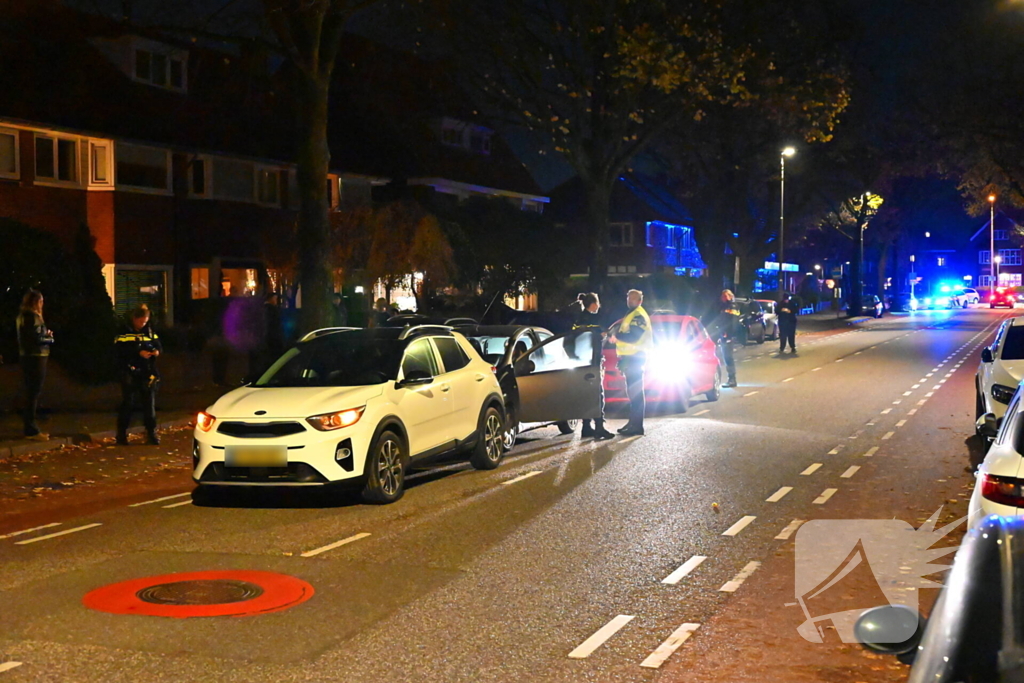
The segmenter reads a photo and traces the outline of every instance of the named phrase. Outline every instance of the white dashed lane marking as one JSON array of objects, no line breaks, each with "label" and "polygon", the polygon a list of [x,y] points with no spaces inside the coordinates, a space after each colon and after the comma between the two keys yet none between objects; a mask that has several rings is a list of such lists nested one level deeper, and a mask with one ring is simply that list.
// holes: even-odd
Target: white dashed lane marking
[{"label": "white dashed lane marking", "polygon": [[803,476],[808,476],[812,474],[819,469],[823,465],[820,463],[814,463],[808,467],[800,473]]},{"label": "white dashed lane marking", "polygon": [[751,561],[734,578],[723,585],[718,592],[734,592],[760,567],[761,563],[756,561]]},{"label": "white dashed lane marking", "polygon": [[634,615],[618,615],[582,643],[568,655],[569,658],[580,659],[586,658],[613,636],[627,624],[636,617]]},{"label": "white dashed lane marking", "polygon": [[301,553],[301,557],[306,558],[313,557],[320,554],[343,546],[367,537],[372,534],[364,532],[363,533],[359,533],[336,542],[326,545],[316,549]]},{"label": "white dashed lane marking", "polygon": [[874,447],[870,448],[867,452],[864,453],[864,457],[872,457],[879,449],[878,445]]},{"label": "white dashed lane marking", "polygon": [[841,478],[849,478],[853,477],[860,468],[860,466],[850,466],[841,476],[840,474]]},{"label": "white dashed lane marking", "polygon": [[779,489],[768,498],[767,498],[765,502],[773,503],[778,502],[784,498],[787,494],[793,490],[793,487],[785,486]]},{"label": "white dashed lane marking", "polygon": [[191,492],[187,492],[183,493],[177,494],[162,497],[142,502],[131,504],[127,507],[137,507],[166,501],[191,495]]},{"label": "white dashed lane marking", "polygon": [[888,440],[892,438],[893,435],[894,437],[895,432],[891,431],[890,431],[881,437],[881,440]]},{"label": "white dashed lane marking", "polygon": [[722,534],[724,536],[728,536],[733,537],[737,535],[757,518],[754,516],[748,515],[741,518]]},{"label": "white dashed lane marking", "polygon": [[813,504],[817,504],[820,505],[825,503],[839,490],[835,488],[829,488],[824,490],[820,496],[813,501]]},{"label": "white dashed lane marking", "polygon": [[704,409],[694,414],[694,416],[700,416],[708,413],[711,411],[708,409]]},{"label": "white dashed lane marking", "polygon": [[58,537],[82,531],[96,527],[101,526],[101,523],[93,523],[75,528],[53,533],[16,542],[15,545],[25,545]]},{"label": "white dashed lane marking", "polygon": [[61,523],[51,523],[48,524],[18,531],[9,533],[5,535],[0,535],[0,540],[17,536],[61,525]]},{"label": "white dashed lane marking", "polygon": [[662,581],[663,584],[676,585],[683,578],[689,574],[708,558],[705,556],[693,556],[664,579]]},{"label": "white dashed lane marking", "polygon": [[903,420],[898,421],[895,426],[898,428],[902,427],[906,424],[907,420],[905,419],[901,419]]},{"label": "white dashed lane marking", "polygon": [[804,520],[795,519],[783,529],[775,538],[775,540],[788,540],[791,536],[804,522]]},{"label": "white dashed lane marking", "polygon": [[542,471],[531,471],[519,476],[509,480],[502,482],[502,485],[508,485],[519,482],[532,477],[542,474]]},{"label": "white dashed lane marking", "polygon": [[187,500],[185,501],[179,502],[167,505],[161,507],[165,509],[169,509],[187,505],[191,505],[193,501],[191,500]]},{"label": "white dashed lane marking", "polygon": [[16,668],[22,665],[22,662],[14,661],[8,661],[0,664],[0,673],[6,672]]},{"label": "white dashed lane marking", "polygon": [[681,647],[689,638],[700,626],[700,624],[694,623],[686,623],[682,625],[650,655],[641,663],[641,667],[658,669],[679,647]]}]

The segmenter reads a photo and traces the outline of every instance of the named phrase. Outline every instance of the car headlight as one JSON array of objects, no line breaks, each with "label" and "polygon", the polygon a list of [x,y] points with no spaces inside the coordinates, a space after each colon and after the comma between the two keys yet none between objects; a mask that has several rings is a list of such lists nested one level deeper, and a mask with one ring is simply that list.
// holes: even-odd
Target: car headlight
[{"label": "car headlight", "polygon": [[199,430],[205,432],[209,432],[216,421],[215,417],[204,411],[197,414],[196,425]]},{"label": "car headlight", "polygon": [[653,351],[650,364],[653,376],[657,378],[662,378],[672,381],[680,381],[688,377],[692,367],[692,355],[689,349],[682,345],[676,344],[665,344],[657,346]]},{"label": "car headlight", "polygon": [[992,386],[991,393],[994,400],[1004,404],[1009,404],[1016,389],[1003,385],[996,384]]},{"label": "car headlight", "polygon": [[307,422],[312,426],[319,431],[331,431],[350,426],[358,422],[365,410],[365,406],[349,409],[341,411],[314,416],[307,418]]},{"label": "car headlight", "polygon": [[947,297],[941,297],[936,300],[936,305],[941,306],[948,306],[951,300]]}]

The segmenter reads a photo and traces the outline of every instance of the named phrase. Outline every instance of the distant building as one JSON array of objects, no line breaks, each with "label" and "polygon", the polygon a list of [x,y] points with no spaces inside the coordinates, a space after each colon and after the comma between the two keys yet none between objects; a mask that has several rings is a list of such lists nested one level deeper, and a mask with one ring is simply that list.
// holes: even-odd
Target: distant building
[{"label": "distant building", "polygon": [[[970,239],[977,255],[976,268],[977,275],[975,279],[977,286],[988,287],[992,285],[994,272],[998,270],[998,284],[1002,286],[1021,287],[1023,273],[1021,244],[1024,240],[1024,230],[1019,223],[1002,212],[996,212],[994,233],[990,233],[991,222],[987,220]],[[994,237],[995,252],[999,259],[997,269],[992,267],[990,245],[990,240]]]}]

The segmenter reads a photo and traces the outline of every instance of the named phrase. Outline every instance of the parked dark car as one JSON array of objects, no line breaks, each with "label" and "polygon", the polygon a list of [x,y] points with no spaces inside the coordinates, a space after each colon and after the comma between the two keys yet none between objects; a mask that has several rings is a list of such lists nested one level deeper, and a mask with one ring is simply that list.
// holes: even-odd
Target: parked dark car
[{"label": "parked dark car", "polygon": [[738,298],[734,301],[740,310],[741,316],[738,322],[738,342],[744,345],[750,342],[764,343],[768,335],[764,309],[762,307],[761,303],[755,300]]},{"label": "parked dark car", "polygon": [[876,318],[881,318],[884,311],[884,307],[879,297],[872,295],[863,295],[861,298],[861,311],[862,315],[867,315]]},{"label": "parked dark car", "polygon": [[941,593],[926,622],[909,607],[889,605],[868,610],[858,619],[855,629],[856,638],[871,651],[898,656],[906,663],[913,663],[908,683],[943,681],[958,682],[1012,683],[1024,680],[1024,573],[1024,519],[994,516],[985,518],[966,534]]}]

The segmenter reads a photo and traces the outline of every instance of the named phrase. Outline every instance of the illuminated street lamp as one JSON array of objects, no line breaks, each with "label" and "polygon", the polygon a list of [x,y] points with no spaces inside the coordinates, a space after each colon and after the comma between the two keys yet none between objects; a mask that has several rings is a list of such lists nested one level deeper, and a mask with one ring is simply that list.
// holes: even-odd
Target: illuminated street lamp
[{"label": "illuminated street lamp", "polygon": [[783,269],[784,261],[784,193],[785,171],[785,158],[794,156],[797,150],[792,146],[788,146],[782,150],[780,157],[780,165],[781,169],[780,178],[780,223],[779,240],[778,259],[779,263],[778,284],[778,296],[780,301],[784,287],[784,273]]},{"label": "illuminated street lamp", "polygon": [[[997,197],[993,194],[991,194],[987,197],[990,204],[990,275],[993,275],[995,271],[994,228],[994,205]],[[990,286],[994,287],[997,286],[998,279],[994,279]]]},{"label": "illuminated street lamp", "polygon": [[914,272],[914,264],[916,259],[915,255],[911,255],[910,258],[911,265],[910,282],[910,306],[912,311],[916,310],[915,300],[916,302],[915,293],[916,272]]}]

